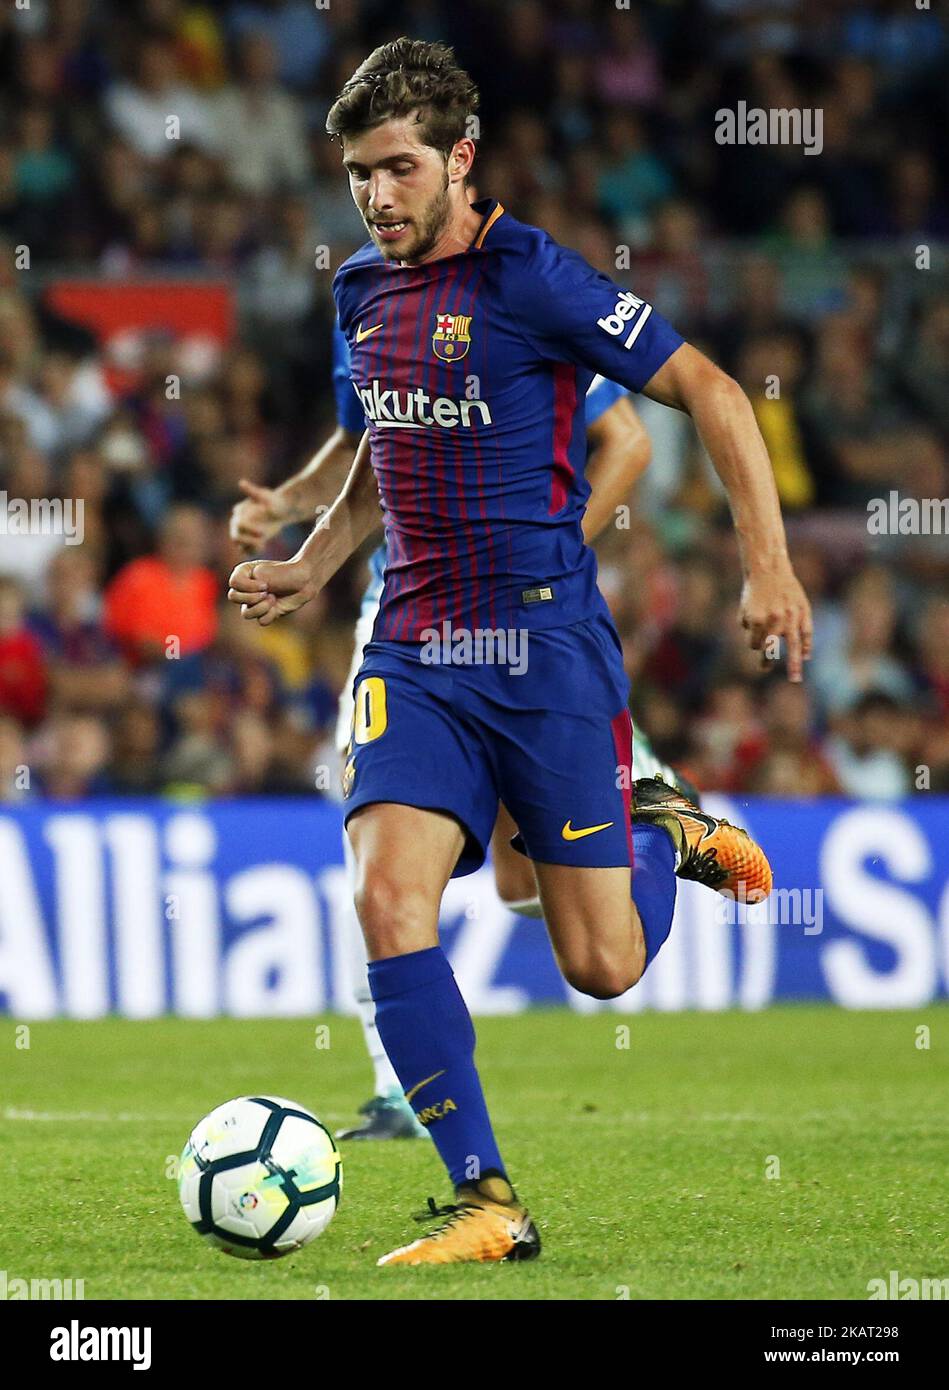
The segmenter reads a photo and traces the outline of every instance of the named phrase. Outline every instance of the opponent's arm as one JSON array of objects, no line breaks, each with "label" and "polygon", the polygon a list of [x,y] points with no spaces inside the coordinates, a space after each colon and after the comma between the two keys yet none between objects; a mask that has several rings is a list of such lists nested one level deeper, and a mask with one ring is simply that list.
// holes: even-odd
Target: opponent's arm
[{"label": "opponent's arm", "polygon": [[338,497],[294,556],[288,562],[246,561],[235,567],[230,578],[229,601],[241,604],[243,617],[268,625],[285,613],[294,611],[314,597],[380,523],[380,503],[377,485],[370,461],[369,437],[367,432],[361,440],[346,481]]},{"label": "opponent's arm", "polygon": [[583,519],[583,539],[589,544],[615,519],[616,508],[626,500],[632,487],[648,466],[651,455],[651,445],[648,435],[628,397],[624,396],[618,399],[586,429],[590,449],[585,476],[592,490]]},{"label": "opponent's arm", "polygon": [[689,413],[726,491],[737,534],[743,575],[741,622],[750,634],[751,646],[760,650],[769,634],[782,636],[786,639],[788,676],[795,683],[803,679],[802,661],[811,655],[812,625],[810,605],[792,569],[770,460],[750,403],[742,388],[698,350],[685,342],[668,358],[643,387],[645,395]]},{"label": "opponent's arm", "polygon": [[317,508],[330,506],[339,494],[348,476],[361,435],[339,425],[306,465],[277,488],[267,488],[242,479],[239,485],[245,496],[231,511],[230,536],[249,554],[256,552],[285,526],[313,518]]}]

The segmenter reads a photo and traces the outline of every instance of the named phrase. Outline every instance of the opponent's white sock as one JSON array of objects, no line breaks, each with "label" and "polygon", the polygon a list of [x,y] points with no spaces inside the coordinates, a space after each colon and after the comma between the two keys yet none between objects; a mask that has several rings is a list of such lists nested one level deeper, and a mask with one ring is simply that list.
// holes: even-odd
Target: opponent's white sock
[{"label": "opponent's white sock", "polygon": [[508,909],[515,914],[537,919],[543,919],[543,911],[539,897],[534,897],[523,901],[507,903]]},{"label": "opponent's white sock", "polygon": [[352,901],[355,889],[355,858],[347,836],[344,831],[344,852],[350,891],[350,929],[346,934],[349,950],[348,962],[351,982],[368,1053],[373,1066],[375,1094],[380,1095],[402,1094],[402,1087],[389,1060],[379,1036],[375,1021],[375,1004],[372,998],[368,978],[368,965],[362,932]]}]

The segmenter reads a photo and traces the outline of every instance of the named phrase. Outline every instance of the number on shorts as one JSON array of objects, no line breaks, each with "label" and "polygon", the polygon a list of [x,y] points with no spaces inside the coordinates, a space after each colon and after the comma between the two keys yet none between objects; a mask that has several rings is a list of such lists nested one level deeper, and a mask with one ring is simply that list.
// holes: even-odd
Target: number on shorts
[{"label": "number on shorts", "polygon": [[355,694],[354,731],[355,744],[360,745],[373,741],[382,735],[387,727],[386,689],[384,679],[380,677],[371,676],[361,679]]}]

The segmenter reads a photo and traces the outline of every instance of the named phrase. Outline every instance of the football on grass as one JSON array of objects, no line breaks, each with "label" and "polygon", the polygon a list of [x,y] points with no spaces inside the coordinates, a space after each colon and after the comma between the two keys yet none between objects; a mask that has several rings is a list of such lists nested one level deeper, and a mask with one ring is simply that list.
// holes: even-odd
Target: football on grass
[{"label": "football on grass", "polygon": [[223,1103],[207,1115],[193,1130],[181,1156],[178,1180],[179,1196],[186,1215],[195,1230],[223,1253],[246,1259],[278,1258],[300,1249],[326,1230],[336,1210],[342,1187],[341,1157],[331,1134],[309,1110],[287,1099],[270,1096],[245,1096]]}]

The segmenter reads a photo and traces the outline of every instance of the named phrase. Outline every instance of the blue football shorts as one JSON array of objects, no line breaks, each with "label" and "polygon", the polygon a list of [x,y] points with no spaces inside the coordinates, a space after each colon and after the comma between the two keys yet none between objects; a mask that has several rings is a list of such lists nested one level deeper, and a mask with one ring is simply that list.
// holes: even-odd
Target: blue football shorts
[{"label": "blue football shorts", "polygon": [[519,826],[515,846],[537,862],[593,867],[633,866],[630,815],[632,731],[620,641],[605,612],[567,627],[521,632],[517,660],[479,660],[491,647],[478,648],[476,630],[468,651],[448,642],[433,659],[431,643],[370,641],[355,681],[352,736],[343,774],[346,819],[368,804],[386,802],[440,811],[455,817],[467,834],[453,877],[472,873],[483,864],[501,799]]}]

